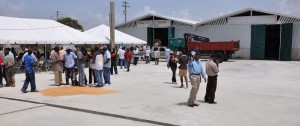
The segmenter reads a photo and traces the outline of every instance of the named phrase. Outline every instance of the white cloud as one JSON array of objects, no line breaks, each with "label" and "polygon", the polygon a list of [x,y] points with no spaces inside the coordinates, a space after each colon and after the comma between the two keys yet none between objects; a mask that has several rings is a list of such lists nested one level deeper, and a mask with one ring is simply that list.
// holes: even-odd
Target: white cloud
[{"label": "white cloud", "polygon": [[[109,26],[109,14],[104,14],[97,12],[90,11],[89,13],[88,11],[86,18],[83,18],[79,19],[80,23],[83,25],[85,30],[87,30],[102,24],[104,24],[108,26]],[[122,22],[123,20],[123,19],[122,15],[116,14],[115,17],[115,21],[116,21],[115,23],[116,25]]]},{"label": "white cloud", "polygon": [[192,16],[192,13],[191,15],[188,9],[184,9],[182,10],[176,11],[172,11],[172,13],[171,17],[179,18],[189,20],[199,21],[203,21],[203,18],[196,16]]},{"label": "white cloud", "polygon": [[26,4],[22,1],[15,3],[11,2],[13,1],[5,0],[0,0],[0,15],[7,16],[22,16],[23,14],[24,9],[25,5]]},{"label": "white cloud", "polygon": [[145,6],[143,10],[138,12],[134,17],[138,17],[149,13],[156,14],[157,14],[157,12],[149,7],[150,6]]},{"label": "white cloud", "polygon": [[281,0],[279,4],[279,8],[281,13],[289,14],[290,15],[294,15],[300,17],[300,0]]}]

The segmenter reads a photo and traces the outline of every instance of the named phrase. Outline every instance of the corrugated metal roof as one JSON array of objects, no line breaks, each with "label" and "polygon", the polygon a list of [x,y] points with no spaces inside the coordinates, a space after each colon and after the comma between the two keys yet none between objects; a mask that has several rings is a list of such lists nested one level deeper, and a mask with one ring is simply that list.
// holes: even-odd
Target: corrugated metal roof
[{"label": "corrugated metal roof", "polygon": [[152,16],[161,18],[169,20],[178,22],[183,23],[189,25],[195,25],[200,22],[191,20],[184,19],[180,19],[172,17],[164,16],[157,14],[150,13],[148,14],[147,14],[143,16],[138,17],[127,22],[122,23],[118,25],[116,25],[116,28],[124,25],[132,23],[132,22],[140,20],[148,17],[152,17]]},{"label": "corrugated metal roof", "polygon": [[[292,23],[294,22],[290,22],[288,21],[300,22],[300,17],[293,16],[279,13],[275,12],[271,12],[257,9],[251,8],[248,8],[238,11],[215,18],[201,22],[196,25],[212,24],[217,21],[220,20],[235,16],[249,11],[253,11],[257,12],[266,13],[272,15],[276,15],[282,17],[278,20],[284,23]],[[280,20],[283,18],[287,18],[290,20]]]}]

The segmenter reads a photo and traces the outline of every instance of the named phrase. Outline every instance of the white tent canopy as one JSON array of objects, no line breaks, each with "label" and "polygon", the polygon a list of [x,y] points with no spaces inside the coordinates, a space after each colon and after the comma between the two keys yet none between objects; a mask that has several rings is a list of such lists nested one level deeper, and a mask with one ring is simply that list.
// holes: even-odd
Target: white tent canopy
[{"label": "white tent canopy", "polygon": [[[86,31],[85,33],[86,33],[95,37],[99,40],[98,41],[109,43],[110,41],[110,27],[107,26],[103,24],[101,25]],[[129,35],[124,33],[117,30],[115,30],[115,44],[146,44],[147,42],[142,40]]]},{"label": "white tent canopy", "polygon": [[52,20],[34,19],[20,18],[10,17],[6,17],[0,16],[0,44],[99,44],[100,41],[94,37],[86,34],[84,33],[62,24],[58,22]]}]

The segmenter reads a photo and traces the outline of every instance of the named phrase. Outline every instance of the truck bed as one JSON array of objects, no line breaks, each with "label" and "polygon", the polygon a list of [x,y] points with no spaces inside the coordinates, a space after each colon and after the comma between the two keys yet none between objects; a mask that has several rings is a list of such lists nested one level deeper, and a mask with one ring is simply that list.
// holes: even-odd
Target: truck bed
[{"label": "truck bed", "polygon": [[240,42],[238,41],[225,41],[223,42],[188,42],[188,50],[191,50],[191,48],[195,48],[194,49],[198,47],[202,51],[238,51],[240,48]]}]

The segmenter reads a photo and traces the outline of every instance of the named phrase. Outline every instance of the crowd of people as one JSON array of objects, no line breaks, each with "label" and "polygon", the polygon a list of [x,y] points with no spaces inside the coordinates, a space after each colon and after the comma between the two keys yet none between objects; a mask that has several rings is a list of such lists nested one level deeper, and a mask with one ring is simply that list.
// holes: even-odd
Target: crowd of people
[{"label": "crowd of people", "polygon": [[[80,48],[77,52],[74,50],[69,48],[65,49],[57,46],[52,50],[49,57],[52,61],[51,68],[54,73],[55,83],[56,86],[64,85],[81,86],[88,86],[101,87],[112,84],[111,83],[110,75],[118,75],[118,63],[121,69],[126,68],[128,73],[130,70],[130,66],[133,59],[133,65],[137,65],[139,61],[140,57],[144,59],[146,64],[150,64],[150,55],[153,53],[155,61],[155,65],[159,65],[160,51],[154,48],[154,52],[151,52],[149,46],[135,47],[128,48],[122,47],[109,50],[107,46],[105,45],[101,47],[96,46],[88,52],[84,47]],[[170,49],[166,49],[165,54],[167,61],[167,68],[172,70],[172,84],[177,84],[176,75],[177,68],[179,68],[179,73],[181,85],[180,88],[184,87],[184,78],[186,88],[188,88],[188,77],[190,80],[192,87],[188,101],[190,107],[199,106],[195,101],[201,82],[202,77],[206,83],[207,80],[206,94],[204,100],[211,104],[217,104],[214,100],[217,83],[217,79],[219,70],[218,61],[214,54],[211,55],[211,59],[206,63],[205,70],[201,63],[201,54],[199,50],[193,49],[188,53],[183,50],[181,54],[177,56],[177,51],[175,50],[171,53]],[[13,48],[5,48],[4,50],[0,47],[0,87],[3,87],[3,77],[6,82],[6,87],[15,87],[14,69],[16,54]],[[26,79],[21,90],[23,93],[27,93],[28,86],[31,85],[31,92],[38,92],[35,83],[35,69],[38,65],[38,59],[31,49],[26,48],[23,55],[18,57],[21,59],[24,65]],[[89,75],[88,79],[84,70],[87,66],[89,69]],[[65,83],[63,83],[62,76],[65,72]]]}]

